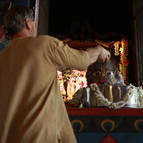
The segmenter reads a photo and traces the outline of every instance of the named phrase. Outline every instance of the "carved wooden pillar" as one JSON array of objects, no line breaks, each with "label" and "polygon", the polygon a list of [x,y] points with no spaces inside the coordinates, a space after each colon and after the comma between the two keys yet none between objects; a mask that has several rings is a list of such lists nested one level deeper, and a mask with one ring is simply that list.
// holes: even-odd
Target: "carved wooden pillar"
[{"label": "carved wooden pillar", "polygon": [[143,25],[142,27],[143,23],[143,1],[133,0],[133,8],[134,22],[134,26],[135,42],[135,50],[134,48],[136,59],[136,65],[133,65],[136,70],[137,68],[137,77],[136,81],[137,79],[137,84],[139,85],[143,85],[143,73],[142,75],[143,71],[143,39],[142,41],[143,37]]},{"label": "carved wooden pillar", "polygon": [[[39,17],[38,19],[39,15],[39,0],[35,0],[35,16],[36,28],[38,30],[38,21]],[[38,32],[39,31],[37,31],[37,32]]]}]

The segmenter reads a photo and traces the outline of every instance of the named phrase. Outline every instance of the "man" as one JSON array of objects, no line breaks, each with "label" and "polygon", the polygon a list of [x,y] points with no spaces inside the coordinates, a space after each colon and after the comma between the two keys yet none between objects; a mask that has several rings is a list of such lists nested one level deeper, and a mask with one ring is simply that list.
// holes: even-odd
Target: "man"
[{"label": "man", "polygon": [[108,58],[110,58],[110,53],[100,46],[83,51],[76,50],[69,47],[57,39],[49,36],[36,36],[36,31],[32,10],[22,6],[13,8],[8,12],[5,18],[4,24],[5,32],[7,38],[12,39],[10,43],[0,54],[0,64],[1,68],[0,75],[0,143],[77,143],[72,129],[62,97],[60,93],[57,77],[57,70],[68,67],[75,68],[81,70],[87,69],[88,65],[92,63],[98,59],[104,62]]}]

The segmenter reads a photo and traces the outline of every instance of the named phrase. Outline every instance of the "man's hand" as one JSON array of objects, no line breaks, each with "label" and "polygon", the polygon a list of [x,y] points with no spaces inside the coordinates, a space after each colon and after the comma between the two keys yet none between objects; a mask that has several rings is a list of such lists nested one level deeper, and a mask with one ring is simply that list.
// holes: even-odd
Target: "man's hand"
[{"label": "man's hand", "polygon": [[103,48],[103,47],[99,45],[98,49],[99,47],[101,51],[98,57],[98,60],[102,62],[106,62],[105,61],[110,59],[111,55],[109,51]]},{"label": "man's hand", "polygon": [[110,59],[111,55],[109,51],[108,51],[103,47],[99,45],[94,48],[91,48],[87,49],[88,55],[89,55],[90,63],[88,64],[91,64],[97,61],[98,60],[102,62],[106,62],[105,61]]}]

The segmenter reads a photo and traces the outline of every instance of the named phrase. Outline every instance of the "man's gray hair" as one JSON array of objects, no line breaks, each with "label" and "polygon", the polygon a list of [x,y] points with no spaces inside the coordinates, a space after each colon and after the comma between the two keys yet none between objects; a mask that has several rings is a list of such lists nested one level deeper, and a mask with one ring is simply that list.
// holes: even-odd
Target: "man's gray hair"
[{"label": "man's gray hair", "polygon": [[24,28],[25,24],[25,19],[28,18],[32,21],[34,21],[34,17],[33,12],[30,8],[23,6],[17,6],[13,8],[12,8],[9,10],[8,11],[4,18],[4,27],[5,35],[7,39],[12,39],[13,35],[17,34],[18,33]]}]

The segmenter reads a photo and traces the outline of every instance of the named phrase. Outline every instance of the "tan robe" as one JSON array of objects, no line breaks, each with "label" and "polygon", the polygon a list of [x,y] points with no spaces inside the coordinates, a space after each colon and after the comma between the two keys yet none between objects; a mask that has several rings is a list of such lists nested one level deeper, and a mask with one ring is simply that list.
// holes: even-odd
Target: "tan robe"
[{"label": "tan robe", "polygon": [[57,77],[57,69],[62,68],[69,67],[81,70],[83,70],[87,68],[89,62],[89,58],[87,52],[83,51],[74,50],[65,45],[60,41],[56,39],[49,36],[40,36],[36,38],[28,37],[30,38],[21,38],[12,40],[8,47],[5,48],[0,54],[0,143],[76,143],[76,139],[73,132],[62,97],[60,93]]}]

